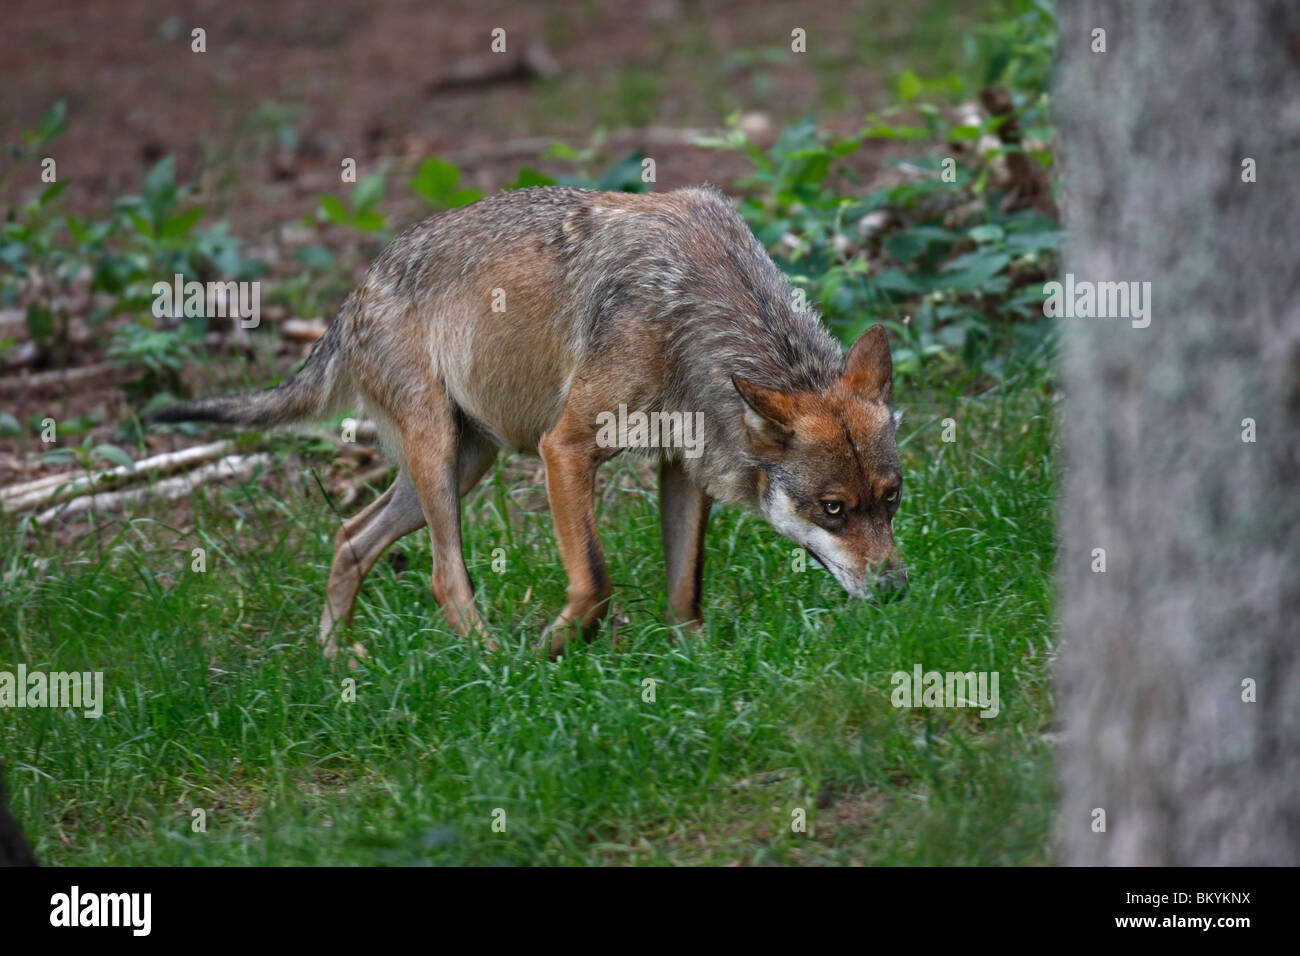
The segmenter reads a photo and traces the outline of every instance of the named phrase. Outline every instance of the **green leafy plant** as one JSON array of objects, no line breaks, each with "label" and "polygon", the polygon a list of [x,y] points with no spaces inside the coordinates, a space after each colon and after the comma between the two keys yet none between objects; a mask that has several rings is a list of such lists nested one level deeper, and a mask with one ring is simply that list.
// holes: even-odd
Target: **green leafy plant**
[{"label": "green leafy plant", "polygon": [[[82,259],[69,247],[64,220],[58,210],[58,199],[68,184],[66,180],[49,183],[36,198],[8,211],[0,237],[0,302],[24,309],[26,329],[37,348],[38,365],[52,365],[65,357],[68,346],[69,318],[65,302],[82,268]],[[21,169],[33,174],[45,148],[66,130],[66,104],[61,100],[45,111],[35,130],[22,132],[21,141],[6,148],[13,167],[0,184],[0,194],[5,193]]]},{"label": "green leafy plant", "polygon": [[641,193],[650,191],[650,186],[642,177],[643,164],[646,158],[640,151],[634,151],[604,166],[601,171],[593,173],[587,172],[598,161],[601,154],[590,150],[576,151],[557,143],[552,146],[548,154],[549,158],[568,159],[575,163],[581,171],[575,174],[562,174],[554,178],[554,184],[609,191]]},{"label": "green leafy plant", "polygon": [[560,185],[608,191],[639,192],[650,192],[650,185],[642,177],[643,164],[646,158],[641,152],[635,151],[611,161],[603,148],[606,138],[604,128],[597,130],[588,146],[580,149],[558,142],[553,143],[542,155],[542,160],[559,161],[569,164],[573,171],[555,176],[545,175],[530,167],[521,168],[515,180],[504,188],[511,189],[550,185]]},{"label": "green leafy plant", "polygon": [[318,202],[318,215],[324,221],[334,225],[352,228],[368,233],[377,233],[385,228],[387,218],[375,209],[384,196],[386,174],[383,169],[361,178],[355,183],[346,206],[341,200],[330,194],[322,195]]},{"label": "green leafy plant", "polygon": [[[788,125],[766,151],[748,140],[734,123],[725,136],[702,139],[702,145],[742,152],[753,168],[741,185],[746,194],[738,208],[758,237],[842,337],[850,341],[872,322],[885,320],[905,343],[894,355],[901,375],[951,374],[1000,377],[1009,351],[1038,350],[1047,344],[1050,325],[1041,314],[1041,283],[1054,272],[1060,232],[1056,222],[1041,210],[1004,202],[1005,195],[990,176],[995,162],[1016,153],[1028,153],[1040,166],[1050,163],[1051,128],[1045,124],[1047,66],[1054,43],[1055,20],[1049,4],[1036,2],[985,34],[986,81],[1010,84],[1009,107],[974,124],[955,120],[927,97],[963,98],[970,90],[955,76],[927,80],[909,68],[896,81],[897,104],[868,118],[861,131],[846,137],[826,135],[810,119]],[[920,160],[890,163],[898,172],[890,182],[860,195],[845,195],[836,172],[838,162],[878,139],[931,143],[931,153]],[[969,150],[962,164],[951,161],[952,143],[977,143],[983,151]],[[1015,122],[1018,136],[999,138]]]},{"label": "green leafy plant", "polygon": [[459,187],[460,170],[451,163],[436,157],[429,157],[423,161],[409,184],[414,193],[431,205],[441,209],[458,207],[472,203],[484,197],[478,189]]},{"label": "green leafy plant", "polygon": [[[241,257],[238,242],[223,222],[201,230],[205,207],[192,201],[193,189],[176,181],[174,160],[169,155],[157,163],[145,174],[140,194],[118,198],[105,218],[85,219],[65,211],[60,200],[68,181],[49,184],[37,198],[8,211],[0,238],[0,302],[24,308],[28,333],[38,349],[37,365],[62,366],[69,360],[70,301],[88,302],[84,318],[93,325],[115,315],[129,315],[134,321],[114,333],[114,354],[132,360],[141,355],[152,357],[145,369],[152,374],[168,368],[166,377],[173,377],[202,330],[202,318],[188,321],[189,334],[163,346],[151,311],[154,284],[179,274],[196,279],[219,275],[229,279],[249,279],[265,272],[264,264]],[[24,134],[22,144],[10,148],[10,156],[29,165],[66,126],[66,110],[57,102],[43,117],[36,131]]]},{"label": "green leafy plant", "polygon": [[116,445],[105,443],[94,443],[88,435],[80,445],[61,448],[41,454],[42,460],[49,463],[76,462],[81,469],[89,474],[94,471],[97,463],[106,462],[114,466],[134,470],[135,465],[133,459],[122,449]]},{"label": "green leafy plant", "polygon": [[96,263],[95,288],[114,294],[115,300],[98,314],[148,311],[154,299],[153,284],[160,281],[170,282],[177,272],[188,278],[199,278],[208,264],[195,231],[205,212],[205,206],[188,203],[191,189],[175,182],[174,158],[167,156],[157,163],[145,174],[140,195],[122,196],[112,206],[117,219],[114,231],[118,240]]},{"label": "green leafy plant", "polygon": [[181,373],[186,363],[195,359],[202,335],[191,325],[182,325],[176,329],[157,329],[151,321],[152,317],[142,316],[114,330],[108,344],[108,356],[124,366],[142,371],[141,376],[123,386],[127,393],[137,397],[145,397],[161,392],[183,395],[189,394]]},{"label": "green leafy plant", "polygon": [[6,267],[6,276],[0,282],[0,295],[8,305],[23,307],[27,331],[38,350],[38,365],[56,364],[65,357],[69,342],[70,317],[67,306],[68,297],[82,272],[84,261],[66,241],[65,221],[57,212],[56,200],[68,183],[61,182],[48,185],[37,198],[25,204],[0,232],[0,262]]}]

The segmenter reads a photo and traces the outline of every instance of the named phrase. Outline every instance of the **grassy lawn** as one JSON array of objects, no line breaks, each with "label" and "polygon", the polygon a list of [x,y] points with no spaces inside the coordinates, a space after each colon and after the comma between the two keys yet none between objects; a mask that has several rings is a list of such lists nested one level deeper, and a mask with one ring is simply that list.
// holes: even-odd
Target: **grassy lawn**
[{"label": "grassy lawn", "polygon": [[[564,583],[534,462],[503,464],[465,503],[469,569],[503,650],[492,656],[467,648],[446,630],[428,593],[429,542],[423,533],[401,541],[369,576],[353,628],[373,657],[356,669],[321,658],[314,634],[337,521],[299,461],[287,458],[274,491],[253,483],[195,498],[193,522],[178,530],[146,516],[115,522],[69,546],[25,539],[12,519],[3,527],[0,669],[104,671],[106,703],[100,720],[57,709],[7,709],[0,726],[12,802],[43,861],[53,864],[442,864],[707,863],[986,864],[1047,863],[1053,795],[1050,745],[1041,738],[1053,718],[1046,674],[1053,648],[1053,404],[1040,375],[976,397],[922,396],[900,381],[905,492],[895,528],[913,583],[906,599],[881,607],[852,600],[814,563],[799,571],[789,543],[751,513],[716,510],[708,538],[704,639],[673,639],[666,629],[655,489],[632,462],[616,462],[603,470],[600,525],[622,623],[614,648],[608,634],[552,665],[533,652],[541,629],[563,602]],[[972,709],[902,709],[890,705],[892,672],[923,669],[999,672],[1000,714],[984,720]],[[195,546],[207,548],[207,572],[189,570]],[[942,442],[940,419],[956,419],[956,441]],[[206,812],[206,831],[193,829],[195,808]],[[806,833],[791,829],[799,809],[807,818]]]}]

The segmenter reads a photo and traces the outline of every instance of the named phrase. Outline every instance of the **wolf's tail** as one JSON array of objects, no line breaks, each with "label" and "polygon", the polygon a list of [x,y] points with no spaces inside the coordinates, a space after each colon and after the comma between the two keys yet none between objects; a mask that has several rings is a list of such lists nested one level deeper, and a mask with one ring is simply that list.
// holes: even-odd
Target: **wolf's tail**
[{"label": "wolf's tail", "polygon": [[267,427],[324,417],[349,399],[344,358],[338,353],[345,319],[351,303],[350,299],[315,345],[299,370],[276,386],[257,392],[194,399],[167,406],[145,417],[146,423],[209,422]]}]

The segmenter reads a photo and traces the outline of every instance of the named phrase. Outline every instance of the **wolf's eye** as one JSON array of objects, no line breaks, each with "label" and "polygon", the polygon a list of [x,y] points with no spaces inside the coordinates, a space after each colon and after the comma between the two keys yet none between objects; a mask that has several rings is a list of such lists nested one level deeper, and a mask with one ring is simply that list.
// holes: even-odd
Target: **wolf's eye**
[{"label": "wolf's eye", "polygon": [[824,501],[823,506],[824,512],[829,516],[837,516],[841,514],[843,510],[843,506],[841,502],[837,501]]}]

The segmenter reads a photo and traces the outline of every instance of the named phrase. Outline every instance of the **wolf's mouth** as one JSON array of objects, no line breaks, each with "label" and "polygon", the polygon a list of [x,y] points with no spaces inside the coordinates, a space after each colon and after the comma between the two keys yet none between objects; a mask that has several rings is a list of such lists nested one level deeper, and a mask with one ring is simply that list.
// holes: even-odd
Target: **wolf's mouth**
[{"label": "wolf's mouth", "polygon": [[848,573],[838,566],[828,561],[812,549],[804,545],[805,551],[844,588],[846,592],[855,597],[864,597],[867,592],[852,580]]}]

